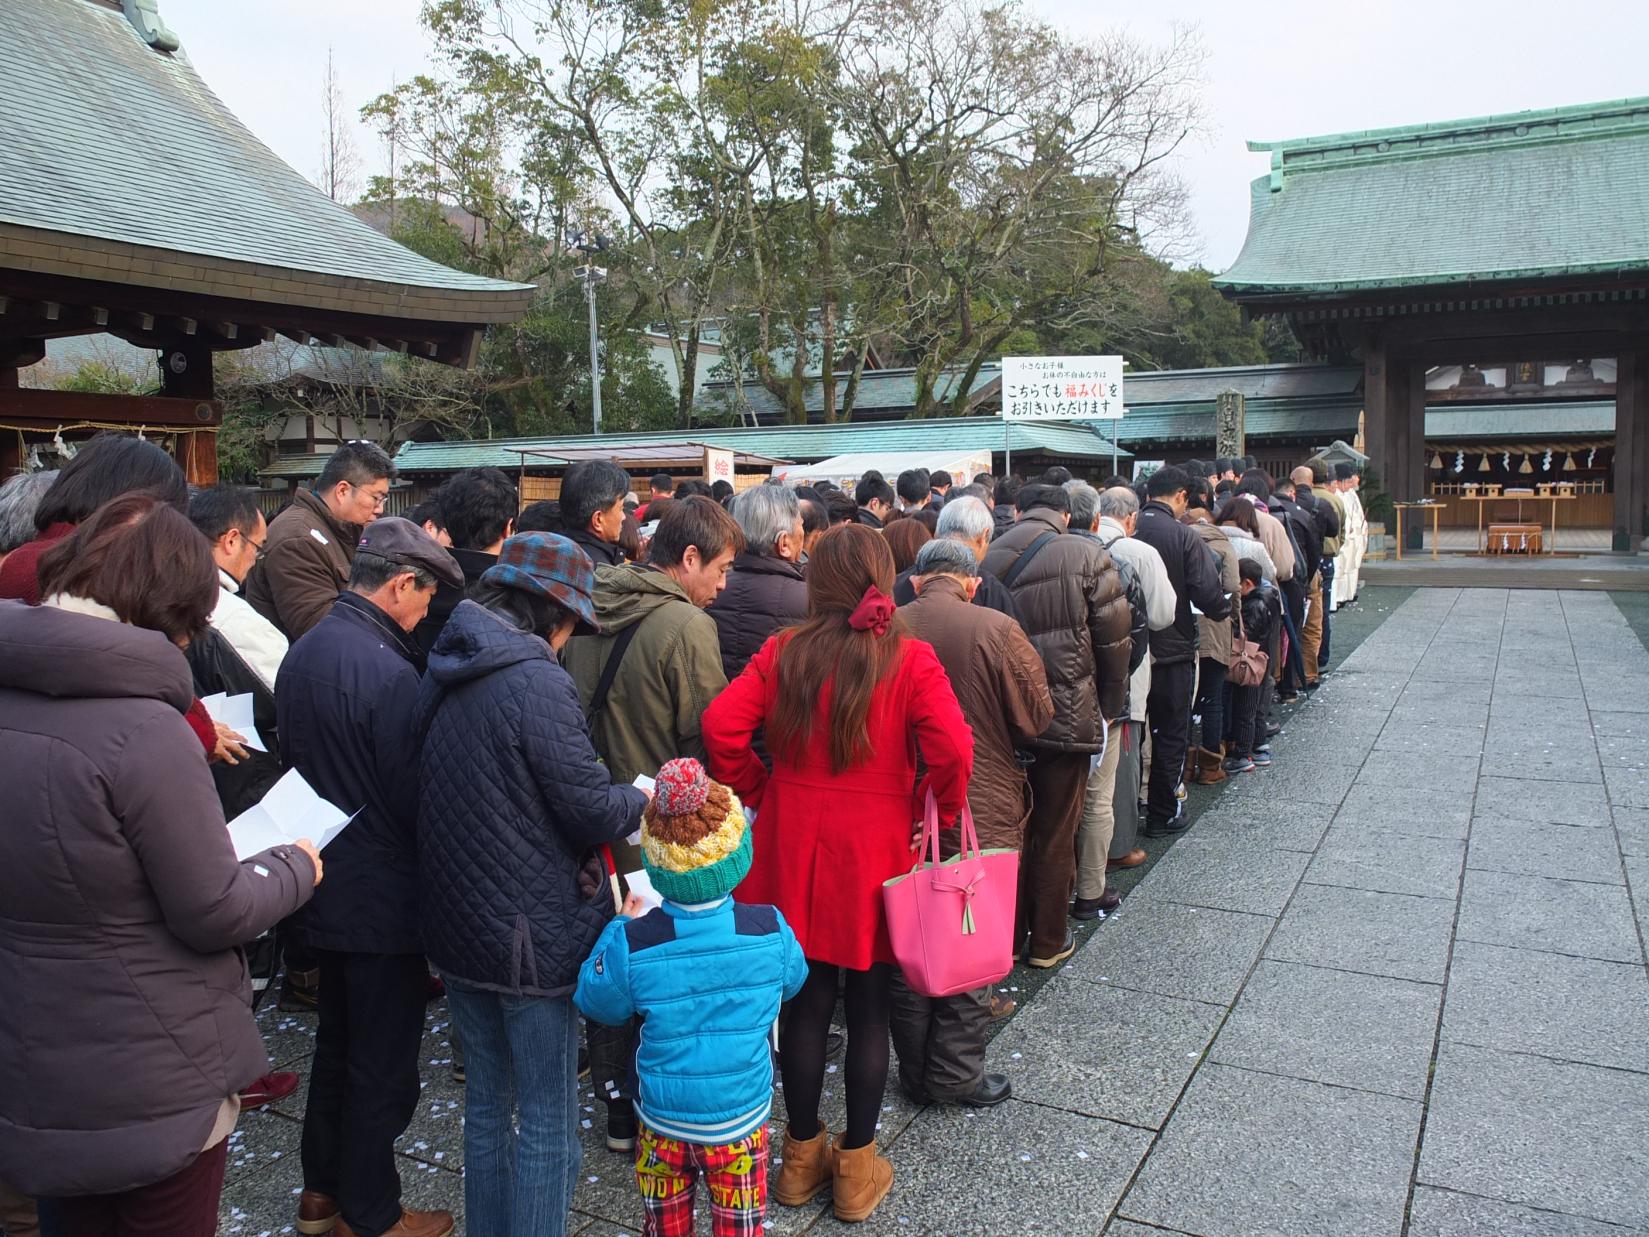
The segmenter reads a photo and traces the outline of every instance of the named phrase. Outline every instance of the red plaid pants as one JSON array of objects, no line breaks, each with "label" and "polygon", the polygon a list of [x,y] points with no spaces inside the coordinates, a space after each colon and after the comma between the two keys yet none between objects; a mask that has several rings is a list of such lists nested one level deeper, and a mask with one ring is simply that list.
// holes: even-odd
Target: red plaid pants
[{"label": "red plaid pants", "polygon": [[666,1138],[642,1124],[637,1145],[635,1173],[643,1197],[646,1237],[693,1237],[696,1185],[702,1175],[710,1198],[713,1237],[761,1237],[768,1186],[769,1145],[766,1125],[732,1144],[710,1146]]}]

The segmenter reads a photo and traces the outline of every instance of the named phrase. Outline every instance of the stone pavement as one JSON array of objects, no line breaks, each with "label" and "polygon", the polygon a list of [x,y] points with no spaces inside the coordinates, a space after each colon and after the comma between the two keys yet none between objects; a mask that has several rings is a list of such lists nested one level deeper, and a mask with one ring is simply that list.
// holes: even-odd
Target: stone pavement
[{"label": "stone pavement", "polygon": [[[893,1195],[861,1232],[941,1234],[1408,1234],[1419,1237],[1649,1232],[1649,987],[1643,945],[1649,898],[1649,654],[1606,593],[1428,589],[1410,595],[1289,721],[1275,767],[1229,782],[1074,957],[1039,988],[994,1040],[991,1063],[1014,1076],[1016,1098],[989,1112],[915,1107],[890,1086],[881,1135],[898,1174]],[[232,1149],[221,1232],[267,1237],[292,1231],[302,1090],[291,1103],[243,1118]],[[422,1104],[400,1148],[409,1203],[461,1208],[462,1088],[450,1082],[444,1005],[432,1007]],[[583,1172],[571,1231],[604,1237],[639,1227],[640,1208],[625,1161],[600,1147],[600,1111],[586,1094]],[[261,1018],[275,1060],[303,1070],[312,1044],[312,1020],[265,1011]],[[847,1231],[820,1205],[769,1211],[771,1233]],[[833,1074],[825,1090],[839,1129],[842,1099]]]}]

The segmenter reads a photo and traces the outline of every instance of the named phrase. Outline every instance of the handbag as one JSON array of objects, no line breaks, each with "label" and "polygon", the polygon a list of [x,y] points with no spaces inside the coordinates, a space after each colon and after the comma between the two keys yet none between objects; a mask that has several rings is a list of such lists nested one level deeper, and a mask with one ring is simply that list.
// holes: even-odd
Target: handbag
[{"label": "handbag", "polygon": [[937,803],[930,789],[925,806],[922,839],[917,862],[910,872],[884,882],[883,901],[893,950],[909,987],[923,996],[940,997],[971,991],[1003,979],[1011,970],[1019,861],[1016,849],[981,850],[970,809],[964,802],[961,815],[962,853],[941,863]]},{"label": "handbag", "polygon": [[1228,670],[1228,679],[1234,685],[1240,687],[1257,687],[1265,680],[1269,662],[1268,655],[1258,643],[1247,640],[1243,624],[1240,597],[1236,603],[1237,636],[1233,644],[1233,654]]}]

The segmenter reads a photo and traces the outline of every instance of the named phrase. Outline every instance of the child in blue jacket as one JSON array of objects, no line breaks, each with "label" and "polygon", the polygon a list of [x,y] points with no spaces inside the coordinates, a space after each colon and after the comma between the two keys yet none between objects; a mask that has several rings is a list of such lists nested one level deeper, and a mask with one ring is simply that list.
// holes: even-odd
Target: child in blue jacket
[{"label": "child in blue jacket", "polygon": [[638,1138],[635,1169],[649,1237],[691,1237],[697,1179],[703,1176],[711,1199],[713,1232],[719,1237],[760,1235],[767,1197],[768,1129],[773,1083],[768,1036],[783,1003],[801,990],[808,968],[795,936],[775,906],[736,904],[730,893],[749,871],[752,844],[745,812],[729,788],[711,781],[697,760],[674,760],[661,769],[642,826],[643,864],[664,905],[637,918],[619,917],[607,926],[581,970],[574,1000],[588,1018],[615,1026],[640,1013],[644,1019],[636,1061]]}]

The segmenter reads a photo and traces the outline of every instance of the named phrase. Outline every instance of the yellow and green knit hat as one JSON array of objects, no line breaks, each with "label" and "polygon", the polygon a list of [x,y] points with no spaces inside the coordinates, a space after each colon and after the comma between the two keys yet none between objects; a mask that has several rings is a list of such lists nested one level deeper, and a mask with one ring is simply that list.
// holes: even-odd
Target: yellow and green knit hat
[{"label": "yellow and green knit hat", "polygon": [[690,758],[673,760],[664,765],[655,780],[654,795],[643,816],[642,853],[645,868],[658,894],[674,902],[689,904],[713,902],[733,891],[750,869],[752,853],[750,833],[742,806],[729,787],[711,781],[699,761]]}]

